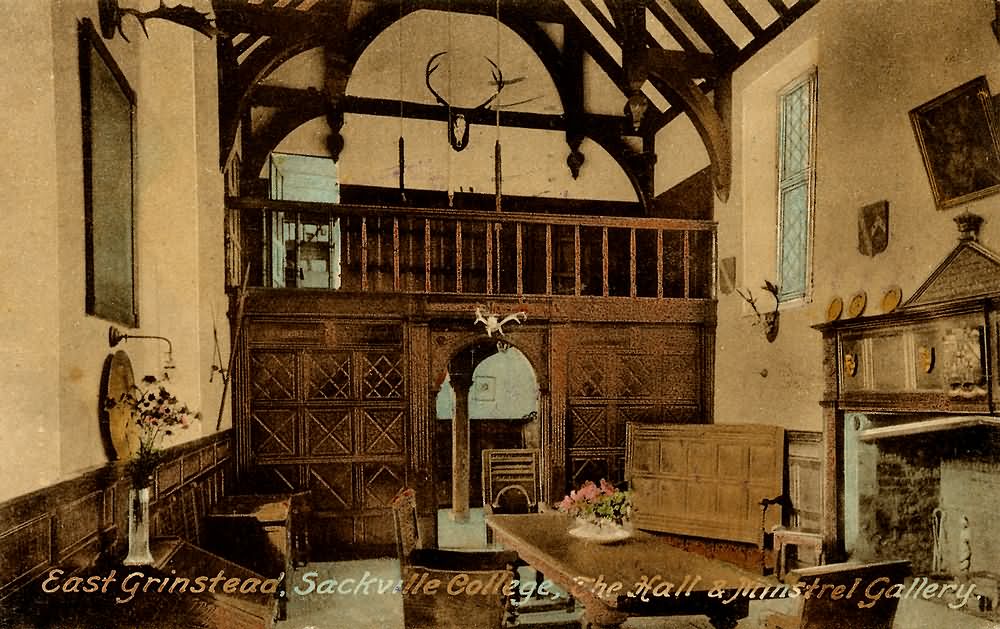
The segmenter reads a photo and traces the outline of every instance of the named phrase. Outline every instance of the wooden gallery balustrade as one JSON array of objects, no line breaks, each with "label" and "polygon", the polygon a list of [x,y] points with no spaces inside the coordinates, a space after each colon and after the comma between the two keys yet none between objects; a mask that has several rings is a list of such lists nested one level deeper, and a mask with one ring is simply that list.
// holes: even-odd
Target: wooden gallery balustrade
[{"label": "wooden gallery balustrade", "polygon": [[294,288],[324,288],[350,292],[459,294],[510,296],[573,296],[714,299],[715,224],[710,221],[660,218],[534,214],[443,209],[363,206],[234,198],[227,200],[228,285],[238,286],[248,264],[250,286]]}]

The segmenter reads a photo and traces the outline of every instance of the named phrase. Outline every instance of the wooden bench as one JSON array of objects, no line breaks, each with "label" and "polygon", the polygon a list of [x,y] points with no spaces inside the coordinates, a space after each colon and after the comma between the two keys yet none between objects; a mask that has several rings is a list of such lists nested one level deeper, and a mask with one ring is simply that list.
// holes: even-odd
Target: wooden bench
[{"label": "wooden bench", "polygon": [[253,494],[224,496],[205,513],[205,548],[219,554],[269,578],[283,577],[281,591],[286,593],[278,598],[278,620],[286,619],[287,584],[295,567],[307,564],[309,552],[308,527],[309,508],[307,491],[293,494]]},{"label": "wooden bench", "polygon": [[[835,587],[825,591],[823,596],[817,596],[817,589],[807,599],[804,594],[799,597],[799,608],[796,615],[774,614],[765,618],[764,629],[891,629],[898,608],[899,598],[879,596],[876,600],[866,595],[866,588],[878,579],[886,579],[877,590],[883,593],[892,584],[902,584],[910,574],[910,561],[887,561],[872,564],[849,563],[830,564],[789,572],[788,584],[793,585],[799,583],[804,587],[818,581],[821,587],[828,584]],[[860,607],[858,603],[874,603],[869,607]],[[831,595],[841,591],[840,599]]]}]

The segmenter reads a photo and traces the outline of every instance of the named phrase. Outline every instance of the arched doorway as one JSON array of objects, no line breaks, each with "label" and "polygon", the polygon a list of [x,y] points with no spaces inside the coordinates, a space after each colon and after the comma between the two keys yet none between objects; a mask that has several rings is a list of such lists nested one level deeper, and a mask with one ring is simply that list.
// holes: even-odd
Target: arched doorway
[{"label": "arched doorway", "polygon": [[466,347],[455,354],[449,362],[447,371],[439,376],[440,385],[436,400],[436,443],[434,462],[436,468],[438,507],[450,506],[453,519],[461,521],[467,518],[469,506],[480,504],[481,473],[481,453],[483,449],[538,447],[540,439],[539,404],[539,387],[534,367],[524,353],[507,343],[484,340]]}]

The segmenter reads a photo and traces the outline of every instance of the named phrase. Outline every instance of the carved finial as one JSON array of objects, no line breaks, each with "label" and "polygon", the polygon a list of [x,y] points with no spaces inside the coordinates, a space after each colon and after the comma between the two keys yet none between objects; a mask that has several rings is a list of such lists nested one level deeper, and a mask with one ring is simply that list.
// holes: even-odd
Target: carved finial
[{"label": "carved finial", "polygon": [[960,232],[959,239],[960,242],[970,241],[974,242],[978,241],[979,229],[984,219],[980,216],[966,211],[954,218]]}]

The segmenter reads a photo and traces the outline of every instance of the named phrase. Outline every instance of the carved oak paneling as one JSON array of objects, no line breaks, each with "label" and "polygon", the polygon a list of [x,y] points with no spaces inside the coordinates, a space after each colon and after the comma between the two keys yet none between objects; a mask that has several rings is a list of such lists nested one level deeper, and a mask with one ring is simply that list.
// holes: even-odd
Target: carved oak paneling
[{"label": "carved oak paneling", "polygon": [[[127,528],[129,481],[123,463],[111,464],[36,492],[0,504],[0,618],[7,604],[5,599],[20,592],[36,592],[38,578],[56,565],[69,572],[89,569],[98,555],[123,556]],[[158,496],[151,504],[151,526],[153,534],[168,530],[196,541],[199,533],[196,522],[201,514],[224,493],[228,456],[215,461],[214,455],[208,467],[202,467],[200,452],[212,452],[230,439],[226,431],[166,450],[166,458],[154,475],[154,487],[159,487]],[[172,493],[164,494],[163,487],[172,487]]]},{"label": "carved oak paneling", "polygon": [[306,398],[314,400],[341,400],[353,397],[351,393],[352,372],[351,365],[351,354],[347,352],[318,352],[314,351],[304,353],[304,361],[306,373]]},{"label": "carved oak paneling", "polygon": [[296,442],[296,424],[297,416],[295,410],[283,408],[275,409],[262,409],[254,410],[250,418],[250,426],[251,442],[255,454],[260,457],[269,457],[292,456],[297,455]]},{"label": "carved oak paneling", "polygon": [[401,455],[405,453],[405,412],[401,409],[359,409],[360,440],[362,445],[359,454],[392,454]]},{"label": "carved oak paneling", "polygon": [[355,503],[354,490],[354,484],[352,480],[352,466],[348,463],[334,463],[332,464],[313,464],[309,466],[308,470],[309,479],[308,486],[311,491],[313,506],[317,511],[342,511],[351,509]]},{"label": "carved oak paneling", "polygon": [[295,398],[296,364],[296,354],[289,352],[256,351],[251,354],[251,394],[254,400],[290,400]]},{"label": "carved oak paneling", "polygon": [[351,409],[347,407],[330,409],[320,408],[310,408],[305,410],[306,422],[306,439],[307,454],[317,456],[345,456],[353,454],[355,450],[355,434]]},{"label": "carved oak paneling", "polygon": [[367,399],[402,399],[404,395],[404,379],[401,364],[402,359],[400,353],[368,353],[363,355],[363,364],[364,374],[362,382],[362,398]]},{"label": "carved oak paneling", "polygon": [[570,433],[569,448],[603,447],[609,445],[611,431],[609,424],[608,412],[606,407],[571,407],[569,411],[570,419]]},{"label": "carved oak paneling", "polygon": [[[249,412],[237,421],[250,446],[246,478],[257,492],[262,483],[272,491],[311,490],[314,504],[314,548],[316,557],[332,558],[348,544],[358,544],[362,552],[369,536],[364,518],[386,518],[388,503],[402,485],[408,460],[409,402],[403,328],[399,322],[363,322],[330,318],[319,323],[325,334],[313,346],[271,347],[263,341],[249,348],[250,362]],[[251,339],[269,338],[251,335]]]}]

